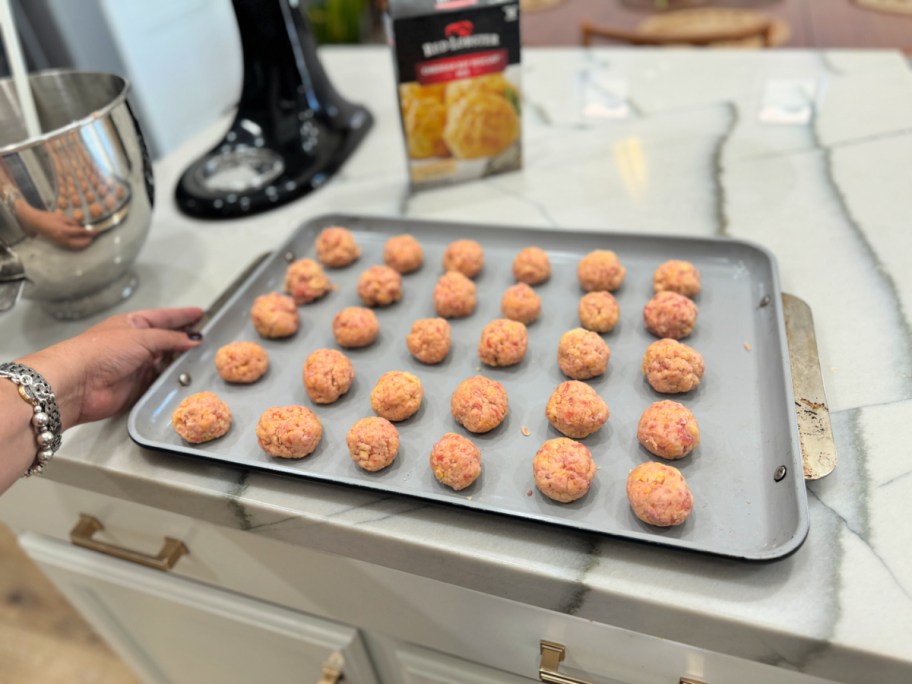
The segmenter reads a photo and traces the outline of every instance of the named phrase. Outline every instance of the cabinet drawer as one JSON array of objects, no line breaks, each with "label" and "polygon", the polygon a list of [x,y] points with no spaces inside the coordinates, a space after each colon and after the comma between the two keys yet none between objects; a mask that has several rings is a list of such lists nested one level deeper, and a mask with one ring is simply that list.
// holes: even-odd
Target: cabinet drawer
[{"label": "cabinet drawer", "polygon": [[377,635],[370,635],[368,641],[378,675],[385,682],[397,682],[401,684],[528,684],[536,680],[511,674],[502,670],[496,670],[450,655],[445,654]]},{"label": "cabinet drawer", "polygon": [[132,564],[124,563],[30,532],[20,536],[20,545],[125,661],[149,684],[195,684],[199,682],[242,684],[258,681],[293,684],[335,681],[340,672],[351,682],[374,684],[378,683],[358,629]]},{"label": "cabinet drawer", "polygon": [[[617,681],[633,684],[676,684],[682,675],[707,684],[735,682],[742,684],[810,684],[825,681],[802,674],[575,617],[340,556],[331,555],[235,529],[224,528],[181,515],[44,481],[15,486],[0,499],[0,512],[13,526],[65,540],[82,512],[95,516],[106,526],[98,539],[155,555],[167,536],[184,542],[190,553],[180,558],[172,570],[174,574],[313,615],[355,626],[363,630],[531,680],[538,680],[542,640],[563,644],[567,650],[559,671],[596,682]],[[40,501],[40,516],[30,502]]]},{"label": "cabinet drawer", "polygon": [[161,551],[166,538],[177,540],[185,546],[188,552],[179,558],[171,570],[173,574],[220,586],[221,567],[236,555],[235,543],[220,533],[221,528],[202,522],[191,517],[39,479],[33,478],[13,487],[0,498],[0,518],[16,531],[28,531],[69,543],[71,534],[83,514],[90,516],[99,522],[102,528],[91,534],[92,540],[117,549],[153,557]]}]

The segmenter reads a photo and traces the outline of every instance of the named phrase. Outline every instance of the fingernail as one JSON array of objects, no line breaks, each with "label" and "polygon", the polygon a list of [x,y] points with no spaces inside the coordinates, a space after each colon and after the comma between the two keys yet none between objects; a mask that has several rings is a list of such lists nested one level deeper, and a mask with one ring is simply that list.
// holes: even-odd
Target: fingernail
[{"label": "fingernail", "polygon": [[194,341],[198,341],[202,340],[203,335],[199,332],[193,331],[188,331],[186,334],[190,340]]}]

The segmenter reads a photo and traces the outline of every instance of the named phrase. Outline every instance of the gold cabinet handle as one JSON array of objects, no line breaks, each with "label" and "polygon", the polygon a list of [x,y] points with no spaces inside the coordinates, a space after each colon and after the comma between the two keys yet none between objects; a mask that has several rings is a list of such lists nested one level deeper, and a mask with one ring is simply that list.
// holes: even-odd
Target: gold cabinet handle
[{"label": "gold cabinet handle", "polygon": [[[558,671],[560,662],[564,660],[566,649],[564,645],[546,640],[540,640],[540,651],[541,655],[539,671],[539,677],[541,681],[551,684],[588,684],[583,680],[562,674]],[[681,677],[678,684],[705,684],[702,681],[687,677]]]},{"label": "gold cabinet handle", "polygon": [[337,651],[332,653],[328,659],[324,664],[318,684],[341,684],[344,679],[343,669],[344,667],[344,659],[341,653]]},{"label": "gold cabinet handle", "polygon": [[544,640],[540,640],[540,651],[541,657],[539,671],[539,677],[542,682],[553,684],[588,684],[583,680],[562,674],[558,671],[560,662],[564,660],[566,648],[561,644]]},{"label": "gold cabinet handle", "polygon": [[103,530],[104,526],[98,519],[93,516],[81,514],[78,522],[70,533],[71,542],[75,545],[131,562],[162,571],[171,570],[182,556],[190,552],[183,542],[166,536],[163,546],[157,556],[153,556],[92,539],[95,533]]}]

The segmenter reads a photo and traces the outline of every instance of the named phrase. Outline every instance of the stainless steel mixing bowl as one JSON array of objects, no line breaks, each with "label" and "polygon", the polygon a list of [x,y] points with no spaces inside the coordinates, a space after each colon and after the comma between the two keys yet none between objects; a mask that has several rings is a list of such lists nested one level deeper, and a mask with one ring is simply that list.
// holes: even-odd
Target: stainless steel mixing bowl
[{"label": "stainless steel mixing bowl", "polygon": [[140,129],[126,98],[130,84],[122,78],[111,74],[62,71],[32,73],[30,79],[43,134],[29,139],[12,79],[0,80],[0,312],[13,306],[21,293],[58,319],[80,318],[103,310],[130,296],[138,283],[131,269],[149,230],[153,197],[152,170]]}]

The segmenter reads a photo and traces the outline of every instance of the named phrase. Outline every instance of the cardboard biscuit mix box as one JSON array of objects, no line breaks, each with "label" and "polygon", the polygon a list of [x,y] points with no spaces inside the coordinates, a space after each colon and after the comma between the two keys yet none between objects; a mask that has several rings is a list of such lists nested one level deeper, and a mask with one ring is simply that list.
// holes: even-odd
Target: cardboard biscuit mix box
[{"label": "cardboard biscuit mix box", "polygon": [[399,101],[410,177],[413,187],[419,187],[479,178],[486,175],[518,169],[521,165],[520,68],[519,0],[392,0],[389,5]]}]

